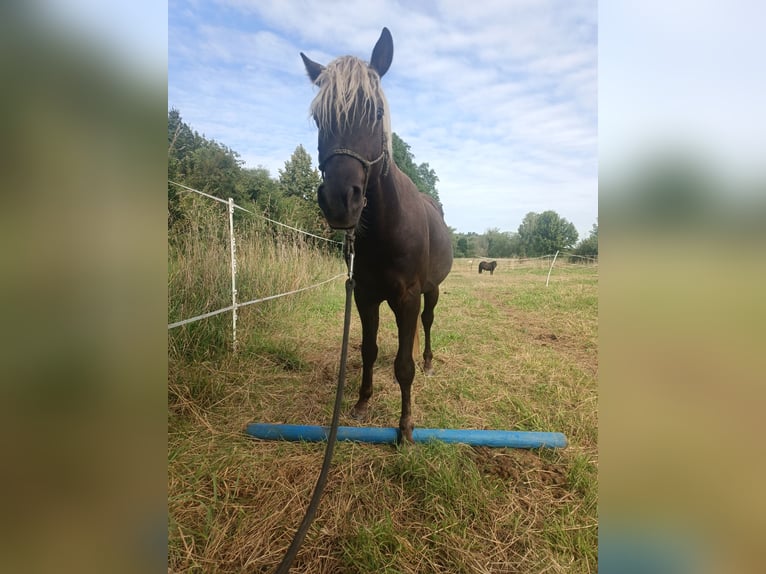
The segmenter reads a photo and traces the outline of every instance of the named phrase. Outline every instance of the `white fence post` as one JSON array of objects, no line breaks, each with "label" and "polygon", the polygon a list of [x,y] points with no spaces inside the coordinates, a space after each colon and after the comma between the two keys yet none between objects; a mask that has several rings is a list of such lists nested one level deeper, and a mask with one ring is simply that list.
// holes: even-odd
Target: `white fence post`
[{"label": "white fence post", "polygon": [[237,301],[236,278],[236,251],[233,220],[234,208],[234,202],[232,198],[228,198],[228,203],[230,242],[231,260],[231,275],[232,297],[232,321],[233,343],[233,350],[236,354],[238,344],[237,339]]},{"label": "white fence post", "polygon": [[[345,273],[339,274],[332,278],[310,286],[277,295],[273,295],[239,304],[237,302],[236,277],[236,248],[233,225],[233,214],[235,208],[253,215],[260,215],[235,204],[232,198],[225,200],[189,187],[170,180],[167,181],[187,191],[193,192],[228,206],[231,258],[232,288],[232,305],[225,308],[203,314],[187,319],[168,324],[169,330],[232,310],[233,347],[236,352],[238,344],[236,328],[237,318],[237,308],[261,302],[304,291],[322,285],[338,278],[345,277]],[[325,238],[265,217],[259,216],[265,220],[286,228],[330,243],[343,244],[337,241]]]},{"label": "white fence post", "polygon": [[546,281],[546,287],[548,286],[551,273],[557,257],[559,253],[559,250],[557,250],[552,261],[548,274]]}]

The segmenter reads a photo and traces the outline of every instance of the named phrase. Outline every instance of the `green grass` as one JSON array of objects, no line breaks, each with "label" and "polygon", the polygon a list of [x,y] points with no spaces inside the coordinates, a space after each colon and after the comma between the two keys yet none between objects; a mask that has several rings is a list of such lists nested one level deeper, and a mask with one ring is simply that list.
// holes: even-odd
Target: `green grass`
[{"label": "green grass", "polygon": [[404,543],[398,530],[393,523],[391,517],[388,515],[368,526],[361,526],[341,541],[342,561],[346,567],[352,571],[365,572],[398,573],[402,571],[396,567],[396,557],[404,547]]},{"label": "green grass", "polygon": [[[292,572],[594,572],[597,568],[597,267],[557,263],[546,288],[547,267],[500,260],[495,276],[481,275],[465,260],[457,260],[442,289],[433,335],[435,375],[426,378],[419,369],[412,390],[416,426],[452,428],[488,428],[564,432],[570,446],[557,450],[490,449],[435,443],[403,447],[339,443],[321,505]],[[328,424],[335,390],[342,332],[344,284],[340,279],[316,290],[240,310],[239,353],[231,353],[230,315],[170,334],[168,440],[169,572],[271,572],[280,561],[304,513],[321,464],[324,444],[252,441],[241,432],[248,422]],[[356,314],[352,322],[348,374],[341,425],[397,426],[400,406],[399,389],[392,376],[397,334],[392,313],[383,305],[370,416],[363,424],[347,416],[360,386],[360,327]],[[290,245],[258,253],[259,264],[246,267],[253,276],[269,266],[281,267],[281,274],[269,269],[258,283],[275,289],[325,279],[344,269],[340,261],[310,250],[296,252],[302,263],[286,270],[280,259]],[[172,301],[171,312],[181,313],[222,296],[214,292],[227,282],[213,279],[217,264],[193,246],[204,277],[189,283],[210,293],[193,295],[193,301]],[[175,277],[189,277],[189,260],[180,258],[168,264]]]}]

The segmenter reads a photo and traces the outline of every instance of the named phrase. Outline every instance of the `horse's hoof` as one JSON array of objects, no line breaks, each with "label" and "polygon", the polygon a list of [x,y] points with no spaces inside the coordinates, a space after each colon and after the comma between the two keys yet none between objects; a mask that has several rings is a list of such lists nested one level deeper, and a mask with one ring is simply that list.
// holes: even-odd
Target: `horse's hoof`
[{"label": "horse's hoof", "polygon": [[368,411],[368,407],[360,407],[356,406],[351,409],[350,415],[353,419],[358,420],[363,420],[367,418]]},{"label": "horse's hoof", "polygon": [[429,377],[433,375],[434,373],[434,368],[429,366],[424,368],[424,372],[425,376]]},{"label": "horse's hoof", "polygon": [[400,422],[399,432],[400,444],[414,444],[413,431],[415,425],[411,422],[411,418],[403,424]]}]

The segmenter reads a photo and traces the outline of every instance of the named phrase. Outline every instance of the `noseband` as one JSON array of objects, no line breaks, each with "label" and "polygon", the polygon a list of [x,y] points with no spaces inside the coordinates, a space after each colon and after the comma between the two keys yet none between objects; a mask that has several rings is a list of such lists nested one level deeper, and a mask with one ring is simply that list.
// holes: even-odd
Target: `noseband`
[{"label": "noseband", "polygon": [[365,191],[369,172],[371,167],[382,160],[384,161],[384,170],[382,175],[386,175],[388,171],[387,149],[384,144],[382,153],[374,160],[370,161],[364,158],[364,157],[350,149],[344,148],[338,148],[334,150],[321,161],[318,166],[324,177],[325,167],[328,161],[335,156],[340,155],[345,155],[353,158],[357,160],[362,164],[365,174]]},{"label": "noseband", "polygon": [[363,194],[366,194],[370,170],[371,167],[381,161],[383,161],[383,168],[382,175],[386,176],[388,172],[390,160],[388,157],[388,149],[385,132],[383,133],[382,140],[382,152],[377,158],[371,161],[365,158],[351,149],[343,148],[337,148],[332,151],[319,163],[318,167],[322,174],[323,180],[326,166],[329,160],[338,155],[345,155],[353,158],[357,160],[362,164],[365,175],[365,179],[363,188]]}]

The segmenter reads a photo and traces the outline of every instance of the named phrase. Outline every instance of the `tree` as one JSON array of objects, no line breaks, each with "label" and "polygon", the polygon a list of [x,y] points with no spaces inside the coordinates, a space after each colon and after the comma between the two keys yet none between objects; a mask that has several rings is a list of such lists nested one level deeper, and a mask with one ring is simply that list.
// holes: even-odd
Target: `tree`
[{"label": "tree", "polygon": [[598,222],[593,224],[593,225],[588,238],[584,238],[573,251],[574,254],[584,257],[598,258]]},{"label": "tree", "polygon": [[186,184],[193,188],[205,191],[222,199],[232,198],[239,204],[244,198],[237,184],[240,180],[241,164],[238,153],[219,143],[206,140],[204,144],[197,148],[188,156],[189,170],[185,178]]},{"label": "tree", "polygon": [[434,170],[430,167],[428,163],[424,162],[417,166],[417,173],[418,181],[415,183],[420,191],[432,197],[441,205],[440,199],[436,185],[439,179]]},{"label": "tree", "polygon": [[300,143],[293,153],[290,159],[286,161],[284,169],[279,169],[279,181],[285,196],[290,197],[298,197],[306,201],[315,201],[317,188],[321,182],[321,177],[317,169],[312,167],[310,155]]},{"label": "tree", "polygon": [[179,111],[173,108],[168,113],[168,158],[174,162],[180,162],[185,155],[190,153],[199,146],[196,135],[187,124],[182,121]]},{"label": "tree", "polygon": [[[168,180],[179,182],[186,170],[184,163],[186,156],[196,149],[198,145],[196,135],[187,124],[182,121],[179,111],[172,108],[168,113]],[[168,183],[168,227],[170,228],[183,218],[183,210],[180,204],[178,189],[175,185]]]},{"label": "tree", "polygon": [[436,185],[439,179],[434,170],[425,162],[418,165],[415,164],[414,156],[411,152],[411,147],[394,132],[392,135],[392,143],[393,159],[398,168],[411,179],[418,189],[421,192],[431,196],[441,205],[441,203]]},{"label": "tree", "polygon": [[485,235],[487,242],[487,257],[494,258],[503,258],[512,256],[512,238],[510,233],[506,232],[501,232],[497,227],[486,230]]},{"label": "tree", "polygon": [[[179,111],[172,108],[168,113],[168,180],[181,183],[224,199],[231,197],[238,202],[244,199],[239,185],[241,174],[241,161],[238,154],[226,146],[201,136],[182,121]],[[176,185],[168,183],[168,222],[169,228],[184,218],[184,211]]]},{"label": "tree", "polygon": [[454,251],[454,257],[469,257],[469,250],[468,241],[466,237],[458,237],[456,247]]},{"label": "tree", "polygon": [[268,169],[262,166],[252,169],[246,169],[242,171],[241,185],[243,194],[258,206],[258,207],[267,217],[274,218],[278,217],[281,205],[283,195],[278,181],[272,178]]},{"label": "tree", "polygon": [[508,232],[509,238],[509,244],[510,256],[515,256],[519,257],[524,254],[524,250],[518,233]]},{"label": "tree", "polygon": [[488,247],[488,243],[485,235],[480,235],[474,232],[469,232],[464,235],[467,241],[468,248],[466,252],[466,257],[479,257],[487,255]]},{"label": "tree", "polygon": [[413,177],[417,177],[417,168],[414,163],[414,157],[410,150],[410,145],[405,142],[394,131],[392,134],[392,141],[393,159],[395,164],[412,179]]},{"label": "tree", "polygon": [[525,256],[532,257],[551,254],[558,250],[569,249],[575,244],[578,238],[578,234],[573,224],[558,215],[555,211],[549,210],[540,214],[529,212],[518,229],[518,235]]},{"label": "tree", "polygon": [[293,225],[309,232],[326,237],[332,235],[333,231],[329,228],[319,207],[316,198],[317,189],[322,180],[319,171],[311,166],[311,157],[302,145],[298,145],[289,160],[285,162],[285,168],[279,170],[279,185],[284,197],[282,204],[282,213],[285,219]]}]

